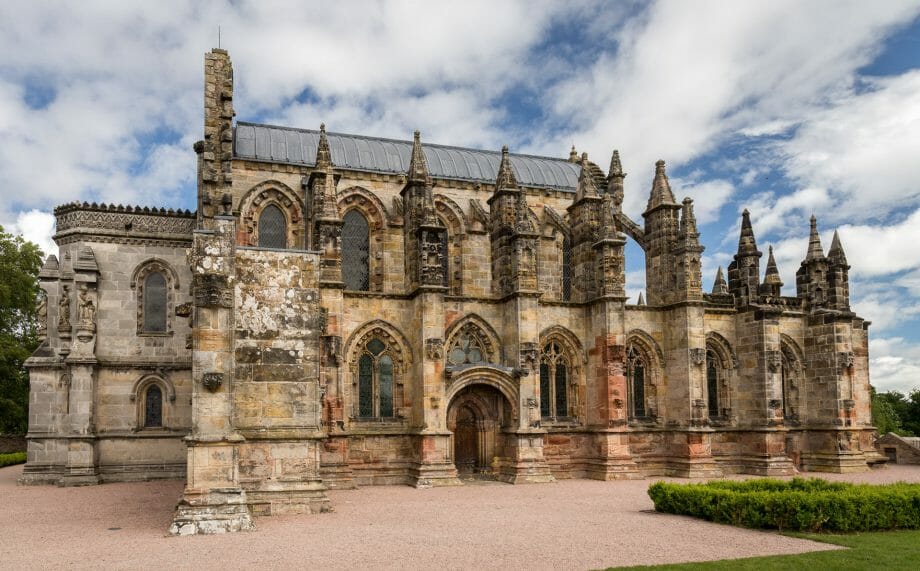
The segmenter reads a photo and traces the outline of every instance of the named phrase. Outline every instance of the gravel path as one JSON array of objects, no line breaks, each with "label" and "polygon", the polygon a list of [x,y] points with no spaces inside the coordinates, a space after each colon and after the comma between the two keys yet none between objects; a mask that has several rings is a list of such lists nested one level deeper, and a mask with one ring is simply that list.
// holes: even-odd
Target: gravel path
[{"label": "gravel path", "polygon": [[[172,537],[164,535],[183,485],[180,481],[109,484],[84,488],[22,487],[14,484],[23,467],[0,468],[0,568],[9,569],[162,569],[292,568],[331,569],[585,569],[619,565],[694,561],[825,550],[834,546],[652,512],[646,488],[654,479],[620,482],[572,480],[551,484],[513,486],[493,483],[421,490],[405,486],[386,486],[329,492],[336,512],[322,515],[258,517],[255,532],[214,536]],[[865,482],[920,481],[920,467],[895,466],[857,475],[826,475],[829,479]]]}]

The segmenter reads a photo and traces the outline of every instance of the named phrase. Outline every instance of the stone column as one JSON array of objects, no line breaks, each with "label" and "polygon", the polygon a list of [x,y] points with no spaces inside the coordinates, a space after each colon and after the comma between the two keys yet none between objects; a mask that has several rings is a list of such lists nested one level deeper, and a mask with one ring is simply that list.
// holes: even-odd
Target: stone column
[{"label": "stone column", "polygon": [[193,246],[189,257],[193,275],[194,315],[193,345],[192,432],[185,438],[188,449],[187,481],[169,533],[180,535],[221,533],[253,528],[246,502],[246,495],[239,484],[237,445],[243,438],[234,432],[232,425],[232,343],[235,218],[217,215],[212,221],[214,230],[195,230],[193,237]]}]

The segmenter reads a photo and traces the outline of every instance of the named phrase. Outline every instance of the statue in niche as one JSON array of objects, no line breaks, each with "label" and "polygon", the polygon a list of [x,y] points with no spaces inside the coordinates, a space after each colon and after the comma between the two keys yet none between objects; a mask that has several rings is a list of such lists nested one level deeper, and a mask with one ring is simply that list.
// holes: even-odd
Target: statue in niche
[{"label": "statue in niche", "polygon": [[62,288],[61,297],[59,303],[59,312],[58,329],[61,331],[69,331],[71,327],[70,324],[70,293],[69,286],[65,285]]},{"label": "statue in niche", "polygon": [[85,284],[80,287],[79,300],[79,313],[81,326],[92,328],[94,326],[96,314],[96,310],[95,305],[89,292]]},{"label": "statue in niche", "polygon": [[44,338],[47,334],[47,295],[44,290],[40,290],[37,299],[36,313],[37,317],[37,334],[40,338]]}]

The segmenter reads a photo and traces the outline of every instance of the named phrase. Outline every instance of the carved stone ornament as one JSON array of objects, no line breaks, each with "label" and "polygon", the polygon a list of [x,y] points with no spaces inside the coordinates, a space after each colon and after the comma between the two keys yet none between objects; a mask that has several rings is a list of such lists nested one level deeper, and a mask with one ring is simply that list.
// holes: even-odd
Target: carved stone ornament
[{"label": "carved stone ornament", "polygon": [[216,274],[198,274],[194,276],[194,289],[195,305],[199,307],[232,307],[232,291],[225,276]]},{"label": "carved stone ornament", "polygon": [[59,309],[58,330],[64,332],[64,331],[68,332],[71,330],[70,319],[70,313],[71,309],[70,300],[70,290],[68,285],[63,285],[59,302]]},{"label": "carved stone ornament", "polygon": [[180,317],[190,317],[192,313],[192,307],[193,307],[192,303],[188,302],[176,306],[175,310],[175,314]]},{"label": "carved stone ornament", "polygon": [[341,366],[342,362],[342,339],[340,336],[330,335],[325,335],[322,337],[325,353],[326,363],[336,366]]},{"label": "carved stone ornament", "polygon": [[219,389],[223,382],[223,373],[215,372],[211,372],[202,374],[202,385],[209,391],[213,393]]},{"label": "carved stone ornament", "polygon": [[526,406],[531,409],[536,409],[539,405],[539,404],[536,398],[530,397],[526,399]]},{"label": "carved stone ornament", "polygon": [[36,333],[39,338],[43,338],[47,336],[47,319],[48,315],[47,308],[47,295],[44,290],[40,290],[37,299],[36,313],[37,317],[37,329]]},{"label": "carved stone ornament", "polygon": [[779,399],[770,399],[768,403],[769,408],[776,410],[780,409],[782,406],[782,401]]},{"label": "carved stone ornament", "polygon": [[699,348],[693,348],[689,350],[691,362],[697,366],[702,366],[705,362],[706,354],[705,349]]},{"label": "carved stone ornament", "polygon": [[444,356],[444,343],[443,339],[437,338],[433,338],[429,339],[426,339],[425,344],[426,355],[429,360],[441,360]]},{"label": "carved stone ornament", "polygon": [[521,343],[520,354],[520,365],[522,369],[532,369],[536,368],[539,357],[539,351],[536,343],[530,342]]},{"label": "carved stone ornament", "polygon": [[774,350],[770,351],[766,351],[765,357],[766,363],[768,370],[772,373],[776,373],[780,371],[782,366],[782,359],[781,354],[777,351]]},{"label": "carved stone ornament", "polygon": [[85,284],[80,286],[79,301],[79,309],[80,325],[85,328],[94,329],[95,324],[96,312],[95,304]]},{"label": "carved stone ornament", "polygon": [[850,368],[854,366],[854,354],[851,352],[839,352],[838,355],[838,362],[842,368]]}]

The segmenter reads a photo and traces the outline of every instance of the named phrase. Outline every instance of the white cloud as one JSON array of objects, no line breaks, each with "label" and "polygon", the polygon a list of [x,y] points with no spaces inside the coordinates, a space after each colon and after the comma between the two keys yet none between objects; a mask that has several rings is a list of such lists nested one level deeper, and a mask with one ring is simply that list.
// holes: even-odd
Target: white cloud
[{"label": "white cloud", "polygon": [[788,175],[803,186],[830,190],[836,207],[828,212],[836,220],[865,220],[898,211],[906,205],[916,204],[920,196],[920,118],[920,69],[897,76],[867,80],[868,91],[860,92],[849,90],[829,107],[813,112],[790,140],[780,145]]},{"label": "white cloud", "polygon": [[682,196],[688,196],[694,200],[694,213],[697,219],[698,227],[718,220],[721,209],[735,193],[735,187],[727,180],[717,179],[700,182],[693,182],[674,179],[672,183],[672,189],[680,202]]},{"label": "white cloud", "polygon": [[20,212],[15,222],[6,226],[5,230],[13,235],[20,234],[25,239],[38,245],[46,257],[52,254],[56,255],[58,250],[51,237],[54,233],[55,221],[53,214],[36,210],[25,212]]},{"label": "white cloud", "polygon": [[880,40],[896,25],[909,21],[919,10],[915,2],[866,3],[862,2],[693,2],[665,1],[654,4],[643,17],[631,20],[617,33],[618,50],[615,56],[601,55],[588,70],[551,89],[556,114],[572,116],[572,132],[544,141],[542,150],[561,149],[570,139],[595,156],[607,156],[612,146],[618,146],[633,177],[627,180],[625,209],[634,216],[642,210],[656,159],[662,157],[677,166],[708,151],[730,135],[746,128],[766,132],[762,125],[781,125],[799,120],[821,106],[829,94],[847,91],[856,70],[870,61],[879,50]]},{"label": "white cloud", "polygon": [[880,392],[896,390],[906,394],[915,389],[920,389],[920,344],[908,341],[901,337],[870,338],[870,367],[871,375],[870,382]]}]

